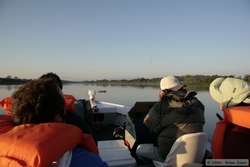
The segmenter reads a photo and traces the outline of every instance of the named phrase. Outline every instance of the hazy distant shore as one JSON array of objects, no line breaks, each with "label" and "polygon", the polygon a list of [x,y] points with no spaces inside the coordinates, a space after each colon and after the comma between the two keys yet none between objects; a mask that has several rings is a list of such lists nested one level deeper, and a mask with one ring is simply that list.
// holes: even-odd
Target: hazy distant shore
[{"label": "hazy distant shore", "polygon": [[[65,84],[86,84],[90,85],[107,86],[122,86],[143,87],[153,87],[157,88],[159,87],[159,83],[161,78],[153,78],[149,79],[143,78],[136,78],[138,79],[133,79],[127,80],[129,79],[115,80],[109,80],[105,79],[101,80],[81,81],[75,81],[63,80],[64,85]],[[186,75],[184,76],[177,76],[187,87],[188,89],[197,90],[208,90],[209,85],[215,78],[220,77],[232,77],[233,75],[224,76],[220,75]],[[0,78],[0,85],[14,85],[23,84],[28,81],[30,81],[30,79],[20,79],[16,77],[15,78],[7,77],[5,78]],[[249,82],[250,82],[250,75],[245,75],[244,77],[234,76],[235,77],[241,78]]]},{"label": "hazy distant shore", "polygon": [[[138,79],[125,80],[127,79],[119,80],[105,80],[107,79],[102,80],[88,81],[83,81],[83,83],[88,84],[93,84],[103,86],[126,86],[145,87],[155,87],[159,88],[160,78],[154,78],[150,79],[142,78],[136,78]],[[209,85],[215,78],[222,77],[233,77],[233,76],[234,75],[221,76],[223,75],[186,75],[184,76],[178,76],[178,77],[188,89],[197,90],[208,90],[209,86]],[[234,76],[240,78],[244,79],[249,82],[250,80],[250,75],[246,75],[243,77]]]},{"label": "hazy distant shore", "polygon": [[0,85],[17,85],[27,83],[25,82],[30,81],[30,79],[21,79],[17,77],[12,78],[11,76],[7,76],[6,78],[1,78],[0,76]]}]

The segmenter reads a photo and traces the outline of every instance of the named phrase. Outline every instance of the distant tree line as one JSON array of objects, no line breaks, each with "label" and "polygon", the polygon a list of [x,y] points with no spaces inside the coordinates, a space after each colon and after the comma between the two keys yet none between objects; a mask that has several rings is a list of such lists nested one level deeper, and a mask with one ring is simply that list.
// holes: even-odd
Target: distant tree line
[{"label": "distant tree line", "polygon": [[21,79],[15,76],[16,77],[12,77],[11,75],[8,75],[8,76],[4,78],[0,77],[0,85],[12,85],[23,84],[28,81],[30,80],[28,79]]},{"label": "distant tree line", "polygon": [[[80,83],[89,84],[94,84],[104,86],[123,86],[144,87],[154,87],[159,88],[160,79],[162,78],[158,77],[157,78],[153,78],[149,79],[145,78],[127,79],[117,80],[109,80],[105,79],[101,80],[83,81],[75,81],[63,80],[63,83],[66,84]],[[242,77],[241,76],[225,75],[189,75],[177,76],[186,86],[188,89],[197,90],[206,90],[208,89],[210,84],[215,78],[222,77],[235,77],[243,79],[250,83],[250,74],[249,74]],[[26,82],[31,80],[29,79],[21,79],[15,76],[13,77],[9,75],[4,78],[0,77],[0,85],[10,85],[23,84]]]},{"label": "distant tree line", "polygon": [[[30,79],[21,79],[16,76],[12,77],[11,75],[7,75],[9,76],[4,77],[6,78],[0,77],[0,85],[15,85],[22,84],[27,83],[25,82],[32,80]],[[62,80],[63,84],[68,84],[77,83],[81,83],[83,82],[76,81]]]},{"label": "distant tree line", "polygon": [[245,75],[244,77],[244,81],[245,80],[250,83],[250,73],[249,75]]},{"label": "distant tree line", "polygon": [[[188,89],[197,90],[208,90],[210,84],[215,78],[222,77],[235,77],[243,79],[249,82],[250,82],[250,75],[245,75],[244,77],[229,75],[184,75],[182,76],[177,76],[183,83]],[[159,87],[160,80],[161,78],[157,77],[159,78],[150,78],[152,79],[141,78],[126,80],[128,79],[116,80],[109,80],[105,79],[101,80],[83,81],[83,83],[89,84],[93,84],[105,86],[129,86],[146,87],[150,86],[151,87]]]}]

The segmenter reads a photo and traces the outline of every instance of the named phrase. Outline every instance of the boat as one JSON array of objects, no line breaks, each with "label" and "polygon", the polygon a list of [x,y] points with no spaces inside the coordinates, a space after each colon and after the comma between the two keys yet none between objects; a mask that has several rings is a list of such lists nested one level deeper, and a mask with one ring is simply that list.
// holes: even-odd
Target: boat
[{"label": "boat", "polygon": [[[250,125],[249,120],[250,112],[250,106],[237,106],[235,107],[227,108],[223,109],[224,117],[217,115],[218,119],[212,140],[212,143],[208,142],[208,139],[205,133],[190,134],[184,135],[177,139],[169,153],[164,163],[153,161],[153,164],[149,162],[145,161],[144,166],[168,167],[169,166],[183,166],[183,161],[192,162],[188,166],[203,166],[210,163],[231,163],[236,164],[240,163],[244,166],[249,166],[249,140],[245,140],[250,138],[249,132]],[[134,113],[138,117],[144,117],[147,112],[155,102],[136,102],[133,107],[128,107],[116,104],[103,102],[97,102],[98,109],[100,107],[100,112],[104,114],[104,126],[110,125],[110,123],[115,123],[112,125],[123,127],[125,130],[125,135],[123,140],[117,140],[110,138],[106,141],[99,137],[98,143],[98,147],[100,151],[100,156],[111,166],[140,166],[134,162],[128,152],[135,143],[136,134],[133,130],[134,128],[130,118]],[[200,159],[193,160],[186,157],[180,148],[183,140],[185,144],[185,154],[198,154],[194,155]],[[174,162],[182,161],[180,163],[172,165],[167,165],[172,163],[174,158]],[[240,145],[233,146],[234,150],[231,149],[231,145],[236,142]],[[227,146],[226,152],[223,153],[223,146]],[[236,157],[242,161],[233,161]],[[116,156],[120,160],[116,160]],[[230,160],[226,160],[229,156]],[[108,115],[111,113],[115,115]],[[180,154],[177,155],[179,150]],[[136,110],[136,112],[130,112]],[[109,121],[111,120],[117,120],[115,121]]]},{"label": "boat", "polygon": [[[98,147],[101,158],[110,166],[124,167],[137,166],[136,161],[131,155],[128,147],[133,145],[135,141],[133,132],[128,130],[133,128],[125,128],[130,125],[128,121],[128,113],[132,108],[127,106],[106,102],[100,101],[96,101],[96,106],[97,104],[98,111],[92,113],[94,117],[98,117],[92,123],[93,131],[93,135],[97,142]],[[114,131],[120,128],[124,128],[124,134],[126,136],[115,136]],[[126,145],[125,141],[129,142]]]},{"label": "boat", "polygon": [[101,93],[106,93],[108,91],[106,90],[99,90],[96,92]]},{"label": "boat", "polygon": [[[153,106],[155,102],[136,102],[134,106],[127,106],[108,102],[100,101],[95,101],[95,94],[89,92],[90,97],[89,100],[79,99],[75,99],[73,104],[76,105],[79,103],[85,103],[84,111],[81,112],[86,112],[90,119],[90,124],[93,129],[93,135],[97,143],[98,148],[100,156],[110,167],[142,167],[165,166],[169,166],[157,161],[153,161],[141,158],[139,164],[137,159],[132,156],[132,149],[137,147],[133,146],[138,146],[136,142],[136,135],[134,125],[132,122],[131,118],[144,117],[149,109]],[[203,146],[201,151],[196,151],[202,159],[205,152],[204,143],[199,143],[200,146]],[[176,155],[176,150],[178,153],[178,144],[172,148],[174,153],[169,156],[173,159],[173,155],[177,156]],[[182,162],[188,162],[192,160],[186,158],[186,159],[182,157]],[[70,99],[68,104],[72,104],[72,100],[71,96],[66,96]],[[193,140],[190,137],[186,143]],[[193,148],[186,151],[188,152],[193,150]],[[205,138],[202,140],[207,140],[205,135]],[[198,164],[190,164],[194,166]],[[177,162],[177,157],[174,161]],[[204,134],[200,135],[204,137]],[[198,147],[193,145],[192,147]],[[185,140],[183,139],[177,139],[180,140]],[[69,109],[74,109],[74,107]],[[77,106],[75,109],[78,109]],[[85,107],[87,106],[91,108]],[[194,160],[191,161],[194,162]]]},{"label": "boat", "polygon": [[[140,159],[140,163],[137,162],[133,156],[132,149],[133,147],[137,148],[139,144],[135,142],[136,137],[135,130],[134,126],[130,117],[144,117],[149,109],[153,106],[155,102],[136,102],[134,106],[132,107],[106,102],[97,101],[95,103],[98,110],[91,114],[102,119],[94,119],[98,122],[92,122],[93,127],[95,127],[93,133],[94,136],[97,140],[99,152],[101,157],[109,166],[114,167],[133,167],[137,166],[146,167],[163,166],[181,166],[186,162],[190,162],[189,166],[200,166],[204,165],[201,163],[205,155],[205,152],[207,148],[207,141],[208,141],[206,133],[189,134],[179,138],[175,144],[170,152],[169,158],[166,158],[166,164],[156,161],[152,161],[144,158]],[[188,149],[184,155],[183,148],[180,149],[180,145],[178,142],[188,144],[184,147]],[[176,156],[179,151],[182,155],[178,157]],[[196,159],[192,156],[190,160],[190,155],[194,155]],[[197,153],[190,153],[195,151]],[[176,155],[175,159],[172,158]]]}]

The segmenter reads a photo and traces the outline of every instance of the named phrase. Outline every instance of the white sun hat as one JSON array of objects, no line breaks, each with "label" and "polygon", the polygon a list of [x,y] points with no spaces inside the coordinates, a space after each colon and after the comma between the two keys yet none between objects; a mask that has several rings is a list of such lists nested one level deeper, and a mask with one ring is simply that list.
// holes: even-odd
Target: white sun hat
[{"label": "white sun hat", "polygon": [[175,91],[176,91],[183,87],[184,85],[180,83],[180,81],[174,76],[165,76],[167,77],[163,77],[160,82],[160,89],[163,90],[169,89]]},{"label": "white sun hat", "polygon": [[236,105],[242,103],[240,102],[249,103],[250,105],[250,87],[246,81],[240,79],[232,78],[217,78],[210,84],[209,91],[212,98],[217,102],[221,104],[225,107],[235,106]]}]

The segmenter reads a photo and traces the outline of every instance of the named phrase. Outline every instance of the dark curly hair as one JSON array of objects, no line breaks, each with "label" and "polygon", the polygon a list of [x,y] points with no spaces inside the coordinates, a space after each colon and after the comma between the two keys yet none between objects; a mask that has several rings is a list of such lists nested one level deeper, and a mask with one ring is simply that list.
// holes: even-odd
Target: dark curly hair
[{"label": "dark curly hair", "polygon": [[57,115],[60,115],[63,119],[64,113],[64,100],[62,94],[61,95],[57,84],[53,80],[49,79],[36,79],[38,80],[33,80],[20,87],[12,96],[13,100],[13,109],[14,123],[18,125],[28,123],[39,123],[54,122]]},{"label": "dark curly hair", "polygon": [[52,72],[48,72],[50,73],[43,74],[40,78],[41,79],[51,79],[55,81],[62,90],[63,86],[62,81],[58,75]]}]

